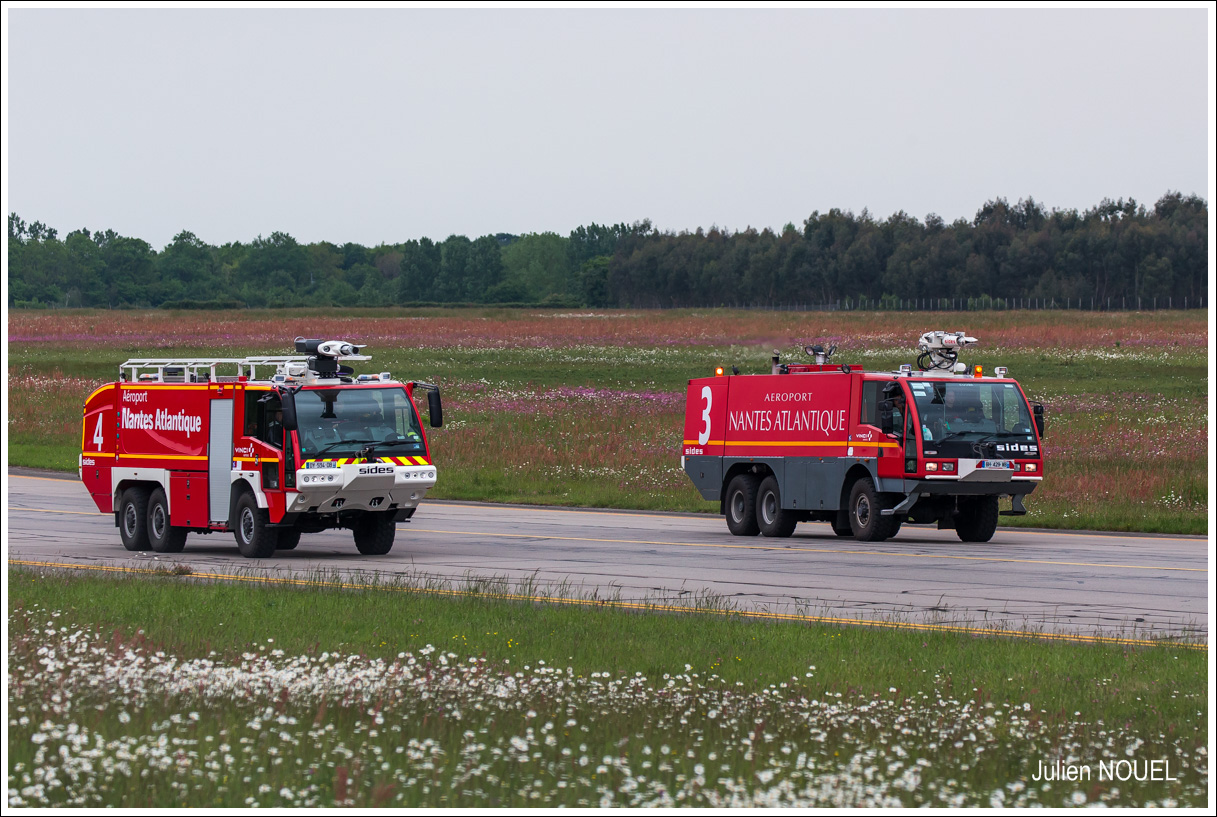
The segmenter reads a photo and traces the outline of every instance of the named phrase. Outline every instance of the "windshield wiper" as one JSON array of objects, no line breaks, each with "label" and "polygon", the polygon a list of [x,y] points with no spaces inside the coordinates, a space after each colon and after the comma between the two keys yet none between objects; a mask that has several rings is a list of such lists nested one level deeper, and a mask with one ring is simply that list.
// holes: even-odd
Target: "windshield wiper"
[{"label": "windshield wiper", "polygon": [[351,439],[347,440],[341,440],[328,444],[324,446],[316,452],[316,457],[324,454],[338,447],[353,444],[360,444],[373,443],[377,442],[376,440],[364,439]]},{"label": "windshield wiper", "polygon": [[378,448],[392,446],[407,445],[422,446],[421,441],[405,439],[377,442],[373,441],[360,450],[358,456],[366,458],[371,458],[375,456]]}]

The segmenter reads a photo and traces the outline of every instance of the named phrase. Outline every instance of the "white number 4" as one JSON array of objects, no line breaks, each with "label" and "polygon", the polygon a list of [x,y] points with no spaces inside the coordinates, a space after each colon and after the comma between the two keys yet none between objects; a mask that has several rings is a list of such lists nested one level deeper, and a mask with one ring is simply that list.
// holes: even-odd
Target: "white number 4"
[{"label": "white number 4", "polygon": [[99,413],[94,435],[93,434],[92,440],[97,451],[100,452],[103,446],[103,426],[104,412]]}]

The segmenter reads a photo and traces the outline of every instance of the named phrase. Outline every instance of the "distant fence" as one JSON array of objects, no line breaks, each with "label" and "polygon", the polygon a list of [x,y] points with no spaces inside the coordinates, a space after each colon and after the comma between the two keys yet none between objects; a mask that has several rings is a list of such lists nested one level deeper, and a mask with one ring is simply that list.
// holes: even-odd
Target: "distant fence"
[{"label": "distant fence", "polygon": [[1143,311],[1205,309],[1205,297],[1193,298],[1186,296],[1179,303],[1174,302],[1173,297],[1161,298],[1048,298],[935,298],[905,299],[901,298],[859,299],[844,298],[830,303],[806,304],[771,304],[741,303],[728,305],[737,308],[771,311],[977,311],[1002,310],[1075,310],[1098,311]]}]

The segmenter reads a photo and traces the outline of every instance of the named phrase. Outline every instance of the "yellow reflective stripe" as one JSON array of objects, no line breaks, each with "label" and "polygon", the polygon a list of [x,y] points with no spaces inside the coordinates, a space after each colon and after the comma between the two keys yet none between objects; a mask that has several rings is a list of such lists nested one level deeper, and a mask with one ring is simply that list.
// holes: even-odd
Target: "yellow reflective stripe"
[{"label": "yellow reflective stripe", "polygon": [[[279,458],[275,458],[261,457],[257,458],[253,457],[236,457],[233,461],[243,462],[279,463]],[[196,459],[206,459],[206,457],[200,457]]]},{"label": "yellow reflective stripe", "polygon": [[845,441],[836,442],[832,441],[733,441],[711,440],[705,443],[700,443],[695,440],[684,440],[683,445],[699,445],[712,446],[716,445],[731,446],[779,447],[786,446],[812,447],[835,446],[875,447],[894,448],[899,447],[897,443],[891,442]]},{"label": "yellow reflective stripe", "polygon": [[146,454],[137,454],[121,453],[116,456],[126,459],[134,458],[147,459],[181,460],[198,461],[206,461],[208,456],[178,455]]},{"label": "yellow reflective stripe", "polygon": [[97,395],[101,392],[112,388],[114,384],[106,384],[99,387],[95,390],[85,399],[84,404],[85,406]]},{"label": "yellow reflective stripe", "polygon": [[82,451],[82,456],[89,457],[112,457],[117,456],[113,453],[95,452]]}]

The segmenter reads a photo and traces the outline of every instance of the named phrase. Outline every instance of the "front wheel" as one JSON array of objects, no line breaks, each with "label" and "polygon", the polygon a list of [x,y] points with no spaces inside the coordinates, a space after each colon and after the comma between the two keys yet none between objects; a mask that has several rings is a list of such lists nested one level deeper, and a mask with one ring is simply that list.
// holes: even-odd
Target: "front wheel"
[{"label": "front wheel", "polygon": [[900,523],[894,517],[882,515],[883,504],[872,480],[868,476],[856,481],[850,493],[849,508],[850,525],[856,539],[860,541],[882,541],[894,535]]},{"label": "front wheel", "polygon": [[732,479],[728,487],[725,505],[726,520],[729,531],[735,536],[756,536],[760,531],[757,519],[756,506],[758,479],[752,474],[741,474]]},{"label": "front wheel", "polygon": [[152,492],[148,507],[148,520],[147,524],[148,536],[152,550],[159,553],[178,553],[184,549],[187,532],[185,528],[171,526],[169,504],[163,489],[159,487]]},{"label": "front wheel", "polygon": [[995,533],[998,523],[999,509],[997,496],[981,496],[960,500],[955,525],[957,534],[962,541],[981,543],[990,541]]},{"label": "front wheel", "polygon": [[277,550],[292,550],[296,548],[299,543],[301,536],[301,531],[297,528],[279,528],[278,533],[276,547]]},{"label": "front wheel", "polygon": [[237,505],[235,537],[241,554],[247,558],[266,558],[274,555],[277,541],[277,530],[270,527],[267,511],[258,507],[257,502],[253,494],[247,491],[240,496]]},{"label": "front wheel", "polygon": [[393,512],[385,513],[367,513],[353,527],[354,540],[357,548],[362,555],[384,555],[390,552],[394,541],[396,526],[393,518]]},{"label": "front wheel", "polygon": [[853,531],[848,520],[842,525],[835,519],[830,522],[831,528],[835,535],[842,537],[846,537],[853,536]]},{"label": "front wheel", "polygon": [[782,509],[780,491],[776,477],[768,476],[761,482],[757,497],[757,518],[759,530],[763,536],[774,538],[785,538],[791,536],[798,521],[793,511]]}]

